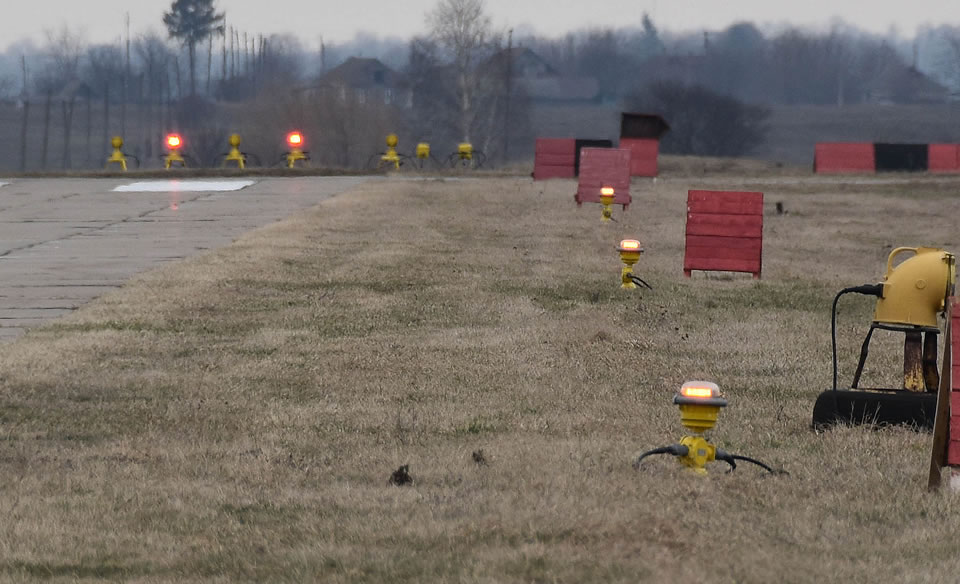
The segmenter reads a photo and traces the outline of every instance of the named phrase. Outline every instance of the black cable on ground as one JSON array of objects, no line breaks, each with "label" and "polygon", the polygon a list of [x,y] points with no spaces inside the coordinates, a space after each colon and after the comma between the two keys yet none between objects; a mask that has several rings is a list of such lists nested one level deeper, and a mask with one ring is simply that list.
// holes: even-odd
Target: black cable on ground
[{"label": "black cable on ground", "polygon": [[756,459],[741,455],[731,454],[717,448],[715,455],[716,460],[727,462],[731,467],[731,472],[737,468],[736,461],[739,460],[751,463],[761,467],[772,474],[781,474],[788,475],[787,471],[777,471],[766,464]]},{"label": "black cable on ground", "polygon": [[673,444],[673,445],[656,448],[641,454],[633,464],[634,469],[639,469],[641,463],[643,459],[649,456],[663,454],[670,454],[674,456],[686,456],[690,450],[686,446],[679,444]]},{"label": "black cable on ground", "polygon": [[643,286],[651,290],[653,290],[652,286],[638,276],[631,273],[630,277],[633,282],[639,286]]}]

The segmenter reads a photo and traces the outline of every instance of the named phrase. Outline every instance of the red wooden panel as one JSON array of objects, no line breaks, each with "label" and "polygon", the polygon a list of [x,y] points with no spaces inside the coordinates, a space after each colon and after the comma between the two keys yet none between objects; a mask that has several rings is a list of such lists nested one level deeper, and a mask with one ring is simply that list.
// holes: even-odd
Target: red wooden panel
[{"label": "red wooden panel", "polygon": [[575,163],[576,155],[574,139],[558,138],[536,138],[535,157],[533,179],[538,180],[553,178],[573,178],[575,174]]},{"label": "red wooden panel", "polygon": [[816,143],[815,152],[814,168],[816,173],[855,173],[876,172],[876,166],[874,145],[870,143]]},{"label": "red wooden panel", "polygon": [[759,274],[761,270],[761,260],[755,260],[722,259],[708,258],[691,258],[689,261],[685,259],[684,266],[684,271],[719,271],[742,272],[755,274]]},{"label": "red wooden panel", "polygon": [[699,191],[689,191],[684,260],[684,271],[688,276],[691,270],[748,272],[759,278],[762,263],[763,194],[757,192]]},{"label": "red wooden panel", "polygon": [[762,237],[763,220],[762,215],[731,215],[709,214],[688,213],[686,233],[688,237],[692,235],[701,235],[735,237],[758,238]]},{"label": "red wooden panel", "polygon": [[960,465],[960,441],[949,440],[948,444],[947,455],[947,464],[951,466],[956,466]]},{"label": "red wooden panel", "polygon": [[706,247],[721,246],[724,248],[753,250],[755,251],[762,246],[762,240],[758,238],[753,238],[693,235],[686,238],[686,245],[693,247]]},{"label": "red wooden panel", "polygon": [[535,165],[554,166],[566,166],[575,167],[575,156],[572,154],[564,154],[538,153],[535,159]]},{"label": "red wooden panel", "polygon": [[686,256],[690,262],[694,263],[698,261],[707,259],[714,260],[721,260],[728,259],[735,260],[752,261],[756,262],[758,255],[760,245],[756,245],[752,247],[726,247],[724,240],[717,240],[713,246],[696,246],[688,244],[687,248]]},{"label": "red wooden panel", "polygon": [[615,190],[614,203],[626,206],[632,201],[629,193],[630,185],[630,151],[624,149],[602,148],[581,148],[580,161],[578,191],[575,198],[578,203],[587,202],[600,202],[600,189],[604,186],[612,186]]},{"label": "red wooden panel", "polygon": [[700,213],[742,214],[749,215],[762,215],[763,209],[763,193],[757,192],[690,190],[688,194],[688,211]]},{"label": "red wooden panel", "polygon": [[565,166],[537,165],[539,166],[535,166],[534,175],[534,180],[542,180],[554,178],[575,178],[575,170],[573,165]]},{"label": "red wooden panel", "polygon": [[619,146],[620,148],[630,150],[631,154],[630,167],[631,176],[654,177],[658,175],[659,140],[653,139],[629,138],[621,137]]},{"label": "red wooden panel", "polygon": [[535,145],[535,153],[567,154],[571,156],[575,156],[575,139],[571,138],[537,138]]},{"label": "red wooden panel", "polygon": [[931,172],[956,172],[960,171],[960,145],[954,144],[929,144],[928,149],[928,170]]}]

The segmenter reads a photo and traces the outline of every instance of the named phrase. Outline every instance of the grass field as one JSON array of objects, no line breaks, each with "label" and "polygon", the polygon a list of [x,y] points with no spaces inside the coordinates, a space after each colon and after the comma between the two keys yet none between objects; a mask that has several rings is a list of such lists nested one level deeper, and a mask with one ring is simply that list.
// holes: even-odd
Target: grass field
[{"label": "grass field", "polygon": [[[831,383],[829,302],[840,287],[877,281],[893,246],[932,245],[958,251],[959,178],[890,176],[849,180],[798,175],[774,168],[667,159],[664,179],[633,184],[634,205],[603,226],[597,205],[574,206],[572,182],[505,178],[372,181],[313,210],[249,234],[226,248],[149,273],[70,315],[0,348],[0,579],[8,581],[509,582],[956,582],[960,577],[960,497],[925,491],[931,436],[904,429],[843,427],[816,434],[809,427],[814,398]],[[683,223],[687,188],[758,189],[766,192],[764,278],[725,274],[682,276]],[[638,472],[630,464],[641,451],[677,441],[684,433],[671,397],[685,380],[715,380],[730,399],[711,438],[724,449],[760,459],[790,474],[770,476],[746,464],[729,474],[717,463],[708,477],[697,477],[666,458],[649,459]],[[873,308],[869,299],[845,297],[840,308],[841,379],[848,381]],[[901,369],[902,337],[878,332],[865,384],[896,385]],[[655,290],[620,291],[616,243],[624,236],[639,237],[647,249],[636,270]],[[387,481],[400,465],[408,465],[413,485],[393,487]]]}]

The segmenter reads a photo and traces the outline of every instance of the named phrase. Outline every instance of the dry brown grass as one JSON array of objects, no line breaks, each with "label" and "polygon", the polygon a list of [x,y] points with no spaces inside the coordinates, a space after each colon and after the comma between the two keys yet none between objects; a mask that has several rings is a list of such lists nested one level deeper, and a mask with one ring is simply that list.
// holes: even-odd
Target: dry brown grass
[{"label": "dry brown grass", "polygon": [[[686,188],[735,187],[740,178],[696,175],[635,184],[635,205],[613,225],[601,226],[597,206],[574,207],[571,182],[532,183],[525,179],[373,181],[312,211],[249,234],[227,248],[138,277],[122,289],[1,349],[0,364],[0,573],[5,580],[429,582],[827,582],[955,582],[960,572],[960,498],[924,491],[930,437],[904,429],[841,428],[817,435],[808,428],[814,397],[830,383],[829,302],[837,288],[876,280],[892,245],[931,244],[958,250],[956,180],[942,179],[878,186],[769,178],[747,185],[765,190],[768,210],[781,200],[789,213],[766,217],[764,279],[724,275],[681,277]],[[702,377],[717,381],[731,400],[712,436],[725,449],[757,457],[791,473],[772,478],[751,467],[696,478],[665,458],[652,460],[638,473],[630,463],[641,450],[673,442],[683,434],[670,396],[684,380]],[[868,299],[844,299],[840,323],[844,380],[872,312]],[[637,270],[656,290],[622,293],[615,244],[626,235],[641,237],[648,249]],[[896,382],[898,339],[881,339],[871,362],[871,380]],[[408,463],[413,486],[388,486],[391,472]],[[487,465],[477,465],[471,455],[482,448]]]}]

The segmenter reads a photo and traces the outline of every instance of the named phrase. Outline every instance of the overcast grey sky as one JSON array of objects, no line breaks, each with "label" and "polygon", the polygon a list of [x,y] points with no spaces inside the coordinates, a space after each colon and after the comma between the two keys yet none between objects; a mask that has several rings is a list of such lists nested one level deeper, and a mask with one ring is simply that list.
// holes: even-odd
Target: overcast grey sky
[{"label": "overcast grey sky", "polygon": [[[790,0],[486,0],[488,11],[497,27],[531,28],[548,36],[556,36],[568,31],[589,26],[621,26],[638,23],[644,10],[651,15],[658,27],[674,30],[721,29],[733,22],[747,20],[760,24],[793,24],[827,28],[835,17],[869,31],[884,33],[894,27],[900,35],[911,37],[922,24],[960,24],[960,0]],[[424,31],[424,16],[437,0],[285,0],[218,0],[217,6],[226,12],[229,23],[252,34],[293,33],[310,46],[316,46],[320,37],[333,42],[348,40],[358,31],[366,31],[379,36],[407,37]],[[25,37],[42,42],[44,29],[58,28],[64,24],[83,31],[89,42],[109,42],[119,38],[123,29],[124,13],[130,12],[132,34],[152,29],[162,31],[161,15],[171,4],[171,0],[1,0],[3,11],[0,21],[0,50]]]}]

